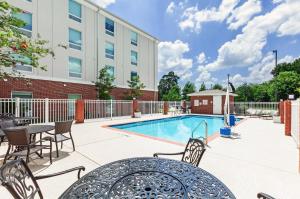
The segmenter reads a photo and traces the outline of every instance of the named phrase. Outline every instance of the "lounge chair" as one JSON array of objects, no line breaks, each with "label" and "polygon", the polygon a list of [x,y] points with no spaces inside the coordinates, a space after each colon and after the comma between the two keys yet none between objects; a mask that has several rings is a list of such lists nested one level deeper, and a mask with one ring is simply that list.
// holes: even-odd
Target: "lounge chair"
[{"label": "lounge chair", "polygon": [[39,176],[34,176],[29,168],[26,164],[22,159],[18,159],[10,162],[2,166],[0,170],[0,180],[2,185],[9,191],[13,198],[20,199],[29,199],[38,198],[34,196],[39,196],[39,198],[43,198],[41,190],[37,182],[37,180],[53,177],[79,170],[78,171],[78,179],[80,179],[80,172],[85,170],[85,167],[81,166],[70,169],[56,173],[47,175]]},{"label": "lounge chair", "polygon": [[198,166],[203,155],[206,149],[205,148],[205,144],[199,139],[194,138],[190,138],[188,142],[184,151],[183,152],[175,153],[156,153],[152,156],[157,157],[163,155],[182,155],[182,159],[181,161],[189,163],[195,166]]}]

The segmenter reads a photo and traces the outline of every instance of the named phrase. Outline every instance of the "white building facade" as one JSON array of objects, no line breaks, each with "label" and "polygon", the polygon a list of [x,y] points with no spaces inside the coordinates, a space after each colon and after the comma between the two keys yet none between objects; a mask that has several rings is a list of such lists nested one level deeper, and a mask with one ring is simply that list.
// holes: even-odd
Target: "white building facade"
[{"label": "white building facade", "polygon": [[[15,68],[24,75],[32,80],[32,86],[28,88],[23,86],[22,84],[8,81],[0,83],[5,86],[6,90],[0,97],[9,97],[6,95],[27,95],[36,98],[41,98],[45,97],[54,98],[96,98],[96,93],[94,85],[99,70],[105,66],[108,66],[112,75],[114,75],[116,88],[112,93],[113,98],[118,99],[122,98],[128,87],[127,81],[138,74],[145,87],[142,99],[149,100],[153,100],[157,98],[156,86],[157,84],[158,50],[158,40],[145,32],[101,8],[95,4],[87,0],[7,0],[7,2],[23,10],[23,12],[17,16],[28,24],[21,30],[27,35],[35,39],[39,34],[42,39],[49,41],[49,46],[54,49],[55,59],[49,56],[40,60],[41,65],[47,65],[47,71],[36,69],[26,65],[20,65]],[[58,46],[60,45],[67,45],[67,50]],[[49,89],[54,92],[46,94]]]}]

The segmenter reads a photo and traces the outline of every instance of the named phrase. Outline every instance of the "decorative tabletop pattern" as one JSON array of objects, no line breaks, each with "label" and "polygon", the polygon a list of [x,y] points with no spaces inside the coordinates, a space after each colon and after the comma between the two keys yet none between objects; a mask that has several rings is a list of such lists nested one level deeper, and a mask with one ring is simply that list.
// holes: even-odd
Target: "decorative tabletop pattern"
[{"label": "decorative tabletop pattern", "polygon": [[194,199],[207,198],[234,199],[235,197],[231,192],[224,184],[211,174],[200,168],[195,167],[187,163],[181,162],[174,160],[158,158],[134,158],[130,159],[126,159],[110,163],[100,167],[90,172],[84,176],[67,189],[59,198],[92,198],[115,199],[131,199],[135,198],[156,199]]}]

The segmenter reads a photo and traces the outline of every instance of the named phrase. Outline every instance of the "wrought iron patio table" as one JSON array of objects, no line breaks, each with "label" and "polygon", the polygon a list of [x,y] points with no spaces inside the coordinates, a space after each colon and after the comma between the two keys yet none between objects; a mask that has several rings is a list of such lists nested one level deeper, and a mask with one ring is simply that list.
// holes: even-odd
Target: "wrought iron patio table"
[{"label": "wrought iron patio table", "polygon": [[139,198],[152,199],[206,199],[210,198],[219,199],[234,199],[235,197],[229,189],[219,180],[211,174],[204,170],[187,163],[181,162],[175,160],[158,158],[133,158],[116,161],[102,166],[88,173],[68,188],[60,197],[61,199],[78,198],[92,198],[115,199],[125,198],[128,199]]}]

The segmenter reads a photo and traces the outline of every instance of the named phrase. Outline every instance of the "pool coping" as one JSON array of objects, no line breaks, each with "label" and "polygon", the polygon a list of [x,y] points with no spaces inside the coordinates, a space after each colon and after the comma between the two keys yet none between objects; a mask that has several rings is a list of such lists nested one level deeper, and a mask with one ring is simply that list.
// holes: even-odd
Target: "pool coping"
[{"label": "pool coping", "polygon": [[[105,128],[111,130],[117,133],[125,133],[131,135],[133,135],[150,139],[163,142],[180,146],[186,146],[186,144],[178,142],[152,136],[146,135],[139,133],[129,131],[112,127],[112,126],[117,125],[124,125],[132,123],[144,122],[145,121],[158,120],[177,117],[179,116],[172,116],[171,117],[152,119],[148,119],[132,122],[127,122],[114,124],[108,125],[103,125],[100,127]],[[208,143],[214,140],[219,137],[221,137],[218,130],[209,136],[207,138],[207,143]],[[186,115],[181,115],[183,116],[194,115],[201,116],[218,117],[222,117],[219,115],[214,115],[196,114],[190,114]],[[245,118],[241,118],[241,120],[236,123],[235,127],[239,125],[246,120],[247,120],[247,117],[243,117]]]}]

